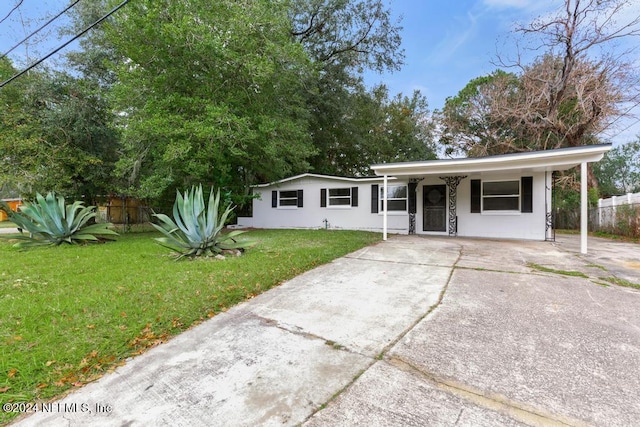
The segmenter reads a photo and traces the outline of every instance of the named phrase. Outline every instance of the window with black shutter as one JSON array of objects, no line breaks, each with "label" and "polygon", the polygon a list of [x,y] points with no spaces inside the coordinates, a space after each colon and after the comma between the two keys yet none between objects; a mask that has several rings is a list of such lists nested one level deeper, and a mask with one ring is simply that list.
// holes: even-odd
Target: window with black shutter
[{"label": "window with black shutter", "polygon": [[303,206],[303,190],[297,190],[297,206],[298,208],[302,208]]},{"label": "window with black shutter", "polygon": [[529,176],[530,177],[521,177],[521,189],[522,193],[521,204],[521,212],[526,213],[533,213],[533,177]]},{"label": "window with black shutter", "polygon": [[303,208],[303,190],[287,190],[277,191],[273,190],[272,193],[272,207],[275,208],[280,207],[299,208]]},{"label": "window with black shutter", "polygon": [[481,180],[471,180],[471,213],[481,213]]},{"label": "window with black shutter", "polygon": [[358,187],[348,187],[346,188],[339,188],[321,189],[321,207],[358,207]]},{"label": "window with black shutter", "polygon": [[378,197],[379,191],[379,185],[374,183],[371,187],[371,213],[378,213],[379,211],[379,201]]},{"label": "window with black shutter", "polygon": [[521,179],[507,180],[471,180],[471,213],[490,212],[514,212],[531,213],[533,210],[533,177],[521,177]]}]

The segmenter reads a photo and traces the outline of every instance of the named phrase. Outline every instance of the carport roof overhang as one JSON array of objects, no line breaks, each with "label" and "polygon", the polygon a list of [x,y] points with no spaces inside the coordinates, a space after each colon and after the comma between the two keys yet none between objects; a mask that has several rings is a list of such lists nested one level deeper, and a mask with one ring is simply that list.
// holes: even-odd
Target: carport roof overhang
[{"label": "carport roof overhang", "polygon": [[370,166],[375,174],[381,176],[396,176],[453,175],[477,173],[518,171],[523,172],[547,172],[570,169],[581,164],[600,161],[605,153],[611,149],[611,143],[549,150],[489,156],[478,158],[468,158],[377,164]]},{"label": "carport roof overhang", "polygon": [[[587,163],[600,161],[606,152],[612,148],[611,144],[600,144],[587,146],[521,153],[490,156],[479,158],[470,158],[426,161],[420,162],[407,162],[371,165],[371,169],[378,175],[384,177],[383,201],[386,200],[388,177],[417,177],[429,175],[434,175],[442,177],[454,175],[461,176],[480,173],[518,172],[523,173],[530,172],[549,172],[568,169],[581,165],[581,177],[585,177],[587,173]],[[581,204],[580,215],[581,253],[587,254],[587,180],[582,178],[580,192]],[[387,220],[388,212],[383,210],[383,240],[387,239]]]}]

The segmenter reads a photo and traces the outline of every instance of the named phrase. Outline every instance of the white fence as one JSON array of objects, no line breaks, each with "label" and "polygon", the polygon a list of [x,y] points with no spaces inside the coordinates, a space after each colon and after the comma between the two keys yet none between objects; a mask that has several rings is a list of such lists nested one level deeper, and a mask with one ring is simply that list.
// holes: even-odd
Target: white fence
[{"label": "white fence", "polygon": [[630,193],[620,196],[615,196],[605,199],[599,199],[597,209],[594,209],[595,217],[591,217],[597,230],[608,231],[633,237],[637,237],[640,232],[640,193]]}]

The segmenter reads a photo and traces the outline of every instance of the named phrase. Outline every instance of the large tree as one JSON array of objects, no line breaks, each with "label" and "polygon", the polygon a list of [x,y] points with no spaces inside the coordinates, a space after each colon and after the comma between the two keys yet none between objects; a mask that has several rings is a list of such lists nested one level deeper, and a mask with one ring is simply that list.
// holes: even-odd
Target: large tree
[{"label": "large tree", "polygon": [[[418,160],[432,156],[430,132],[425,131],[428,127],[426,100],[419,93],[407,98],[399,94],[397,99],[390,99],[387,89],[381,86],[367,91],[362,82],[362,73],[365,69],[379,72],[400,70],[404,60],[404,53],[401,48],[400,25],[392,20],[390,11],[381,0],[293,0],[290,14],[292,25],[291,34],[304,48],[318,72],[315,80],[307,84],[306,100],[311,116],[309,129],[317,154],[310,159],[313,171],[328,174],[359,175],[368,174],[370,163],[398,160]],[[405,116],[395,114],[394,109],[405,111]]]},{"label": "large tree", "polygon": [[382,0],[291,0],[290,16],[292,24],[291,35],[302,44],[311,57],[322,69],[333,68],[361,73],[365,68],[381,72],[387,70],[399,70],[404,61],[404,53],[401,47],[400,24],[391,20],[390,10],[385,7]]},{"label": "large tree", "polygon": [[594,173],[598,180],[599,184],[599,190],[601,197],[606,197],[640,191],[640,135],[636,140],[616,147],[606,154],[602,161],[594,165]]},{"label": "large tree", "polygon": [[[83,80],[65,73],[45,71],[32,71],[19,79],[0,89],[0,101],[4,107],[0,125],[0,146],[3,172],[0,179],[5,183],[9,183],[23,195],[54,190],[66,196],[78,199],[84,197],[91,200],[107,191],[116,155],[115,149],[116,135],[104,122],[108,114],[107,106],[88,89]],[[2,63],[4,72],[14,72],[7,60],[3,58]]]},{"label": "large tree", "polygon": [[[500,65],[514,68],[514,73],[497,72],[488,78],[474,81],[475,93],[464,91],[448,101],[442,113],[444,128],[448,132],[443,140],[453,148],[471,155],[480,155],[584,145],[595,140],[594,136],[606,129],[628,111],[628,102],[636,103],[640,93],[635,68],[628,58],[624,43],[640,34],[640,17],[624,20],[626,8],[632,3],[627,0],[565,0],[563,8],[554,14],[541,17],[519,31],[539,55],[530,63],[523,62],[519,53],[515,61],[501,60]],[[482,103],[482,120],[479,126],[466,126],[474,120],[459,120],[466,115],[471,117],[479,111],[474,107]],[[493,136],[488,139],[477,133],[479,129]],[[464,98],[463,109],[459,98]]]},{"label": "large tree", "polygon": [[127,190],[142,196],[157,197],[196,182],[210,183],[240,194],[252,183],[277,179],[308,168],[307,158],[313,150],[307,131],[308,114],[304,102],[304,83],[310,80],[312,69],[301,45],[291,39],[286,2],[224,0],[213,2],[198,0],[187,2],[141,0],[130,3],[107,28],[107,34],[116,50],[125,60],[117,69],[118,82],[113,88],[124,134],[124,154],[119,163],[119,172],[128,182]]},{"label": "large tree", "polygon": [[318,99],[322,104],[317,106],[312,119],[313,139],[319,153],[310,159],[314,171],[319,173],[352,176],[365,176],[371,173],[369,166],[375,163],[435,159],[432,132],[432,124],[425,97],[416,91],[410,98],[399,94],[390,99],[387,88],[382,84],[368,91],[360,85],[355,91],[343,88],[326,91],[325,96]]},{"label": "large tree", "polygon": [[[37,121],[27,103],[27,90],[30,83],[37,78],[33,72],[22,79],[0,89],[0,106],[2,110],[0,117],[0,188],[5,194],[9,188],[13,196],[30,191],[36,182],[41,171],[38,167],[38,148],[41,144],[41,138]],[[18,71],[7,57],[0,59],[0,79],[4,80],[14,75]]]}]

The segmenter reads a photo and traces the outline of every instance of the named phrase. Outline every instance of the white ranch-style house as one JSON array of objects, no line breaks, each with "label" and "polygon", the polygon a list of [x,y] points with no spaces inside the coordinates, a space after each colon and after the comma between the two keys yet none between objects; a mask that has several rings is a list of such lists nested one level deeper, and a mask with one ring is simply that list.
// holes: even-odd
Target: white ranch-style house
[{"label": "white ranch-style house", "polygon": [[[551,211],[552,172],[564,170],[580,165],[582,176],[586,175],[586,163],[599,161],[611,147],[610,143],[589,146],[472,158],[391,163],[371,165],[376,177],[351,178],[308,173],[254,186],[253,217],[238,217],[238,226],[262,228],[318,228],[381,231],[386,239],[388,233],[479,237],[489,238],[546,240],[552,236]],[[582,251],[586,253],[587,203],[585,178],[582,182],[582,220],[581,235]]]}]

